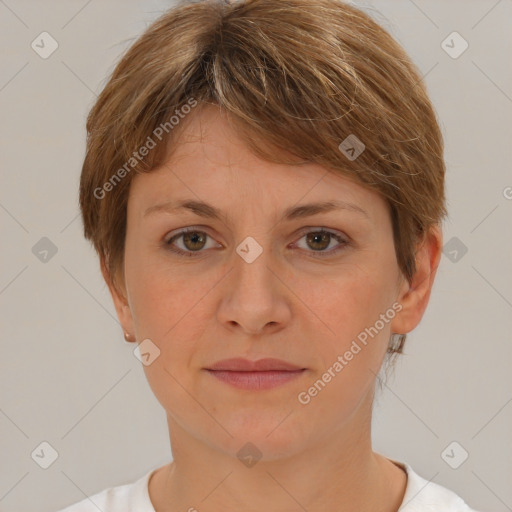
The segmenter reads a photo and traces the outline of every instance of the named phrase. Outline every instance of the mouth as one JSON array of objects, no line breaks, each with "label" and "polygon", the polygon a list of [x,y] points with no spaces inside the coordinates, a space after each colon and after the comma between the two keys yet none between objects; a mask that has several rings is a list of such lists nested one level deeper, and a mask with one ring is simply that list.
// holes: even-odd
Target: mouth
[{"label": "mouth", "polygon": [[211,375],[225,383],[240,389],[253,390],[263,390],[275,388],[291,381],[299,377],[305,373],[307,369],[276,359],[266,359],[252,361],[244,359],[232,359],[220,361],[204,369]]}]

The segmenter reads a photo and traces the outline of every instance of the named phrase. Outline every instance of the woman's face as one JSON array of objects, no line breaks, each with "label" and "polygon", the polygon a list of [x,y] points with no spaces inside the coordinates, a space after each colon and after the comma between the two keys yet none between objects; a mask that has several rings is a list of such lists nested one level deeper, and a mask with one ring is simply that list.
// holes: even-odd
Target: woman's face
[{"label": "woman's face", "polygon": [[[403,332],[399,301],[409,287],[400,277],[393,244],[392,225],[386,203],[380,196],[317,165],[289,166],[264,162],[250,153],[215,107],[208,107],[189,118],[176,151],[163,166],[152,173],[134,176],[128,203],[125,266],[126,306],[114,298],[124,329],[135,334],[137,341],[150,340],[142,351],[149,353],[144,367],[150,386],[167,413],[170,426],[226,453],[235,454],[249,440],[269,459],[301,451],[340,431],[367,421],[375,381],[392,332]],[[288,380],[264,389],[239,388],[208,371],[216,362],[231,358],[259,359],[270,358],[283,360],[304,370],[291,374],[279,374],[276,378],[290,376]],[[352,206],[315,212],[303,205],[340,201]],[[181,202],[204,203],[203,207],[171,208]],[[214,209],[220,218],[210,215]]]}]

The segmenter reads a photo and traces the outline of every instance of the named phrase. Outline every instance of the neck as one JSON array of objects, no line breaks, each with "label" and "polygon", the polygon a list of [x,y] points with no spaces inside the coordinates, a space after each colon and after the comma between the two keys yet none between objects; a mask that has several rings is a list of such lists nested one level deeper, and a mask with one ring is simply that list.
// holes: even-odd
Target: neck
[{"label": "neck", "polygon": [[228,512],[237,510],[293,512],[303,510],[313,512],[326,510],[396,512],[401,504],[406,485],[406,474],[390,461],[372,451],[370,423],[371,402],[369,410],[363,421],[355,421],[321,437],[316,443],[308,445],[308,449],[290,455],[269,460],[263,458],[251,467],[245,467],[237,457],[215,448],[191,435],[168,417],[173,453],[173,462],[157,471],[150,482],[150,494],[156,512],[174,512],[186,510],[199,510],[206,512]]}]

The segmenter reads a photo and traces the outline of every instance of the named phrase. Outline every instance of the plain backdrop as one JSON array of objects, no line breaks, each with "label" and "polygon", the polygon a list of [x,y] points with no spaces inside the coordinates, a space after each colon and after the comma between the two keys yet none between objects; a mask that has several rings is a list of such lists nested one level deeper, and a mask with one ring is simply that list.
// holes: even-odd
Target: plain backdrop
[{"label": "plain backdrop", "polygon": [[[171,456],[165,414],[152,393],[131,344],[125,343],[93,249],[83,238],[78,208],[78,185],[85,144],[85,117],[121,54],[160,12],[173,5],[171,1],[83,0],[50,1],[0,0],[0,38],[2,46],[0,73],[0,217],[2,234],[0,278],[1,333],[0,382],[0,511],[51,512],[106,488],[134,481],[148,471],[168,462]],[[445,249],[428,309],[418,328],[409,335],[405,352],[375,405],[373,432],[375,449],[396,460],[408,462],[421,476],[458,492],[475,510],[512,511],[512,388],[512,313],[512,151],[511,0],[385,0],[353,3],[366,9],[402,43],[422,72],[440,120],[446,144],[448,219],[444,225]],[[53,54],[43,59],[30,44],[46,31],[59,45]],[[54,449],[59,457],[45,470],[39,465],[36,453],[50,454]],[[445,461],[459,463],[467,451],[468,457],[456,470]],[[467,42],[468,47],[458,58],[453,57]]]}]

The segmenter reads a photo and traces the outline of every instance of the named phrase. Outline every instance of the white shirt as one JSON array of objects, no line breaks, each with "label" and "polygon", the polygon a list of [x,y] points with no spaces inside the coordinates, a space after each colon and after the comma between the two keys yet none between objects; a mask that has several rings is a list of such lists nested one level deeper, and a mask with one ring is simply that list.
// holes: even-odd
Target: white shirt
[{"label": "white shirt", "polygon": [[[132,483],[109,488],[81,501],[67,507],[57,512],[96,512],[100,511],[105,512],[155,512],[148,491],[148,483],[154,469],[136,481]],[[407,484],[403,500],[398,512],[477,512],[472,509],[455,493],[435,483],[426,480],[415,473],[409,465],[393,461],[396,464],[400,465],[407,473]]]}]

